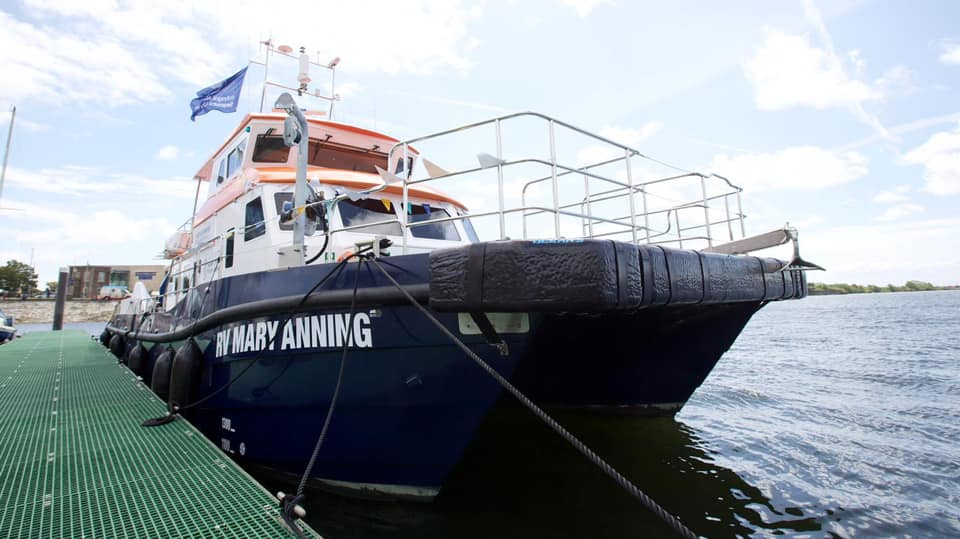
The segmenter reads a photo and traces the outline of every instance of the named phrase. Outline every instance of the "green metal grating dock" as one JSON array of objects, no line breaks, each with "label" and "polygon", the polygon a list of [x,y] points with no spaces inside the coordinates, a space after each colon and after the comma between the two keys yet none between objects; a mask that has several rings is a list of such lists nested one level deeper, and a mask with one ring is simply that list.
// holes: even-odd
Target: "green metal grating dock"
[{"label": "green metal grating dock", "polygon": [[[281,523],[275,498],[183,419],[159,427],[143,428],[140,421],[165,414],[165,405],[112,355],[82,331],[35,332],[0,347],[0,538],[107,538],[228,537],[275,538],[292,536]],[[319,537],[314,531],[304,528],[308,536]]]}]

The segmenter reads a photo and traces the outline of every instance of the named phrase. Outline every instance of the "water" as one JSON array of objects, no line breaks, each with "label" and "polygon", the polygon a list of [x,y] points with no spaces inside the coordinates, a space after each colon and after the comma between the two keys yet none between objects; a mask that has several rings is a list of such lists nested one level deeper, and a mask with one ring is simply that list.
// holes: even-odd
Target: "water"
[{"label": "water", "polygon": [[[811,297],[801,301],[770,304],[760,311],[676,419],[600,418],[575,414],[559,414],[558,419],[701,536],[717,537],[782,535],[790,537],[960,536],[960,343],[960,291]],[[348,537],[630,537],[671,536],[671,531],[530,415],[500,413],[482,429],[435,504],[418,504],[357,501],[308,489],[308,521],[328,539]],[[291,490],[291,486],[261,476],[270,488]]]}]

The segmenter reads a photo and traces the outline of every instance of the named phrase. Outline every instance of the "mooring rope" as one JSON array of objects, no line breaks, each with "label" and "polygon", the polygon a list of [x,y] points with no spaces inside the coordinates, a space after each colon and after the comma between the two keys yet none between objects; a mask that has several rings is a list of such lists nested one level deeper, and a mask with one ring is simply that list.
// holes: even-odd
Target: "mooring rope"
[{"label": "mooring rope", "polygon": [[401,291],[411,304],[419,310],[445,335],[471,359],[554,431],[572,445],[624,489],[636,498],[649,510],[655,514],[680,535],[689,539],[694,539],[698,537],[678,519],[663,508],[654,500],[594,452],[590,448],[562,426],[521,392],[466,345],[402,287],[380,264],[374,257],[368,261],[378,268],[390,282]]},{"label": "mooring rope", "polygon": [[281,514],[288,527],[301,539],[306,538],[295,524],[296,518],[306,514],[300,505],[305,498],[304,492],[309,478],[327,434],[341,390],[346,361],[353,333],[357,293],[359,286],[361,267],[367,255],[358,255],[358,265],[347,325],[347,334],[343,345],[336,382],[329,406],[320,432],[311,455],[299,482],[295,496],[278,493],[281,506]]}]

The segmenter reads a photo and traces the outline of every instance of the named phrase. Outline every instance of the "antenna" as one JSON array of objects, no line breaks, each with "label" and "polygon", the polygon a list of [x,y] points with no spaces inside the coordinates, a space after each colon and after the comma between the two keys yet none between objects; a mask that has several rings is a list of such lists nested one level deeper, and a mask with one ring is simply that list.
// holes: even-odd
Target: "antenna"
[{"label": "antenna", "polygon": [[11,105],[11,115],[3,162],[2,167],[0,170],[0,198],[2,198],[3,187],[9,154],[16,112],[16,107]]},{"label": "antenna", "polygon": [[[330,104],[327,116],[332,118],[335,101],[340,101],[340,96],[335,91],[335,80],[336,68],[340,61],[340,57],[336,57],[325,63],[320,63],[319,58],[312,62],[304,47],[299,47],[299,54],[294,54],[291,46],[284,44],[274,46],[272,38],[259,42],[266,47],[264,61],[251,60],[252,63],[264,66],[264,80],[260,100],[259,111],[263,113],[266,102],[267,87],[272,86],[294,92],[299,96],[307,95],[316,98],[327,100]],[[275,54],[295,60],[298,64],[297,83],[296,87],[289,86],[271,81],[269,77],[270,59]],[[309,84],[314,80],[310,72],[312,67],[322,70],[329,70],[331,76],[330,95],[322,95],[319,88],[309,92]],[[322,111],[316,113],[323,115]]]}]

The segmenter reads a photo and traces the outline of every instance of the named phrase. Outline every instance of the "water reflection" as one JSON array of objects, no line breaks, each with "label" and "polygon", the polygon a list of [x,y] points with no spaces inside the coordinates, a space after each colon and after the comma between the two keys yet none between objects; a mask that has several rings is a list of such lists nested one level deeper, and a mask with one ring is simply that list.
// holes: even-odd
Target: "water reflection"
[{"label": "water reflection", "polygon": [[[437,537],[598,537],[673,536],[672,531],[527,411],[501,405],[482,426],[477,436],[434,504],[383,502],[352,499],[330,494],[314,488],[307,492],[308,522],[326,538]],[[735,473],[714,463],[708,445],[688,426],[671,418],[643,418],[562,412],[554,416],[637,485],[701,536],[726,537],[760,534],[804,535],[821,530],[819,520],[794,507],[780,507]],[[258,478],[274,490],[292,486],[261,474]]]}]

